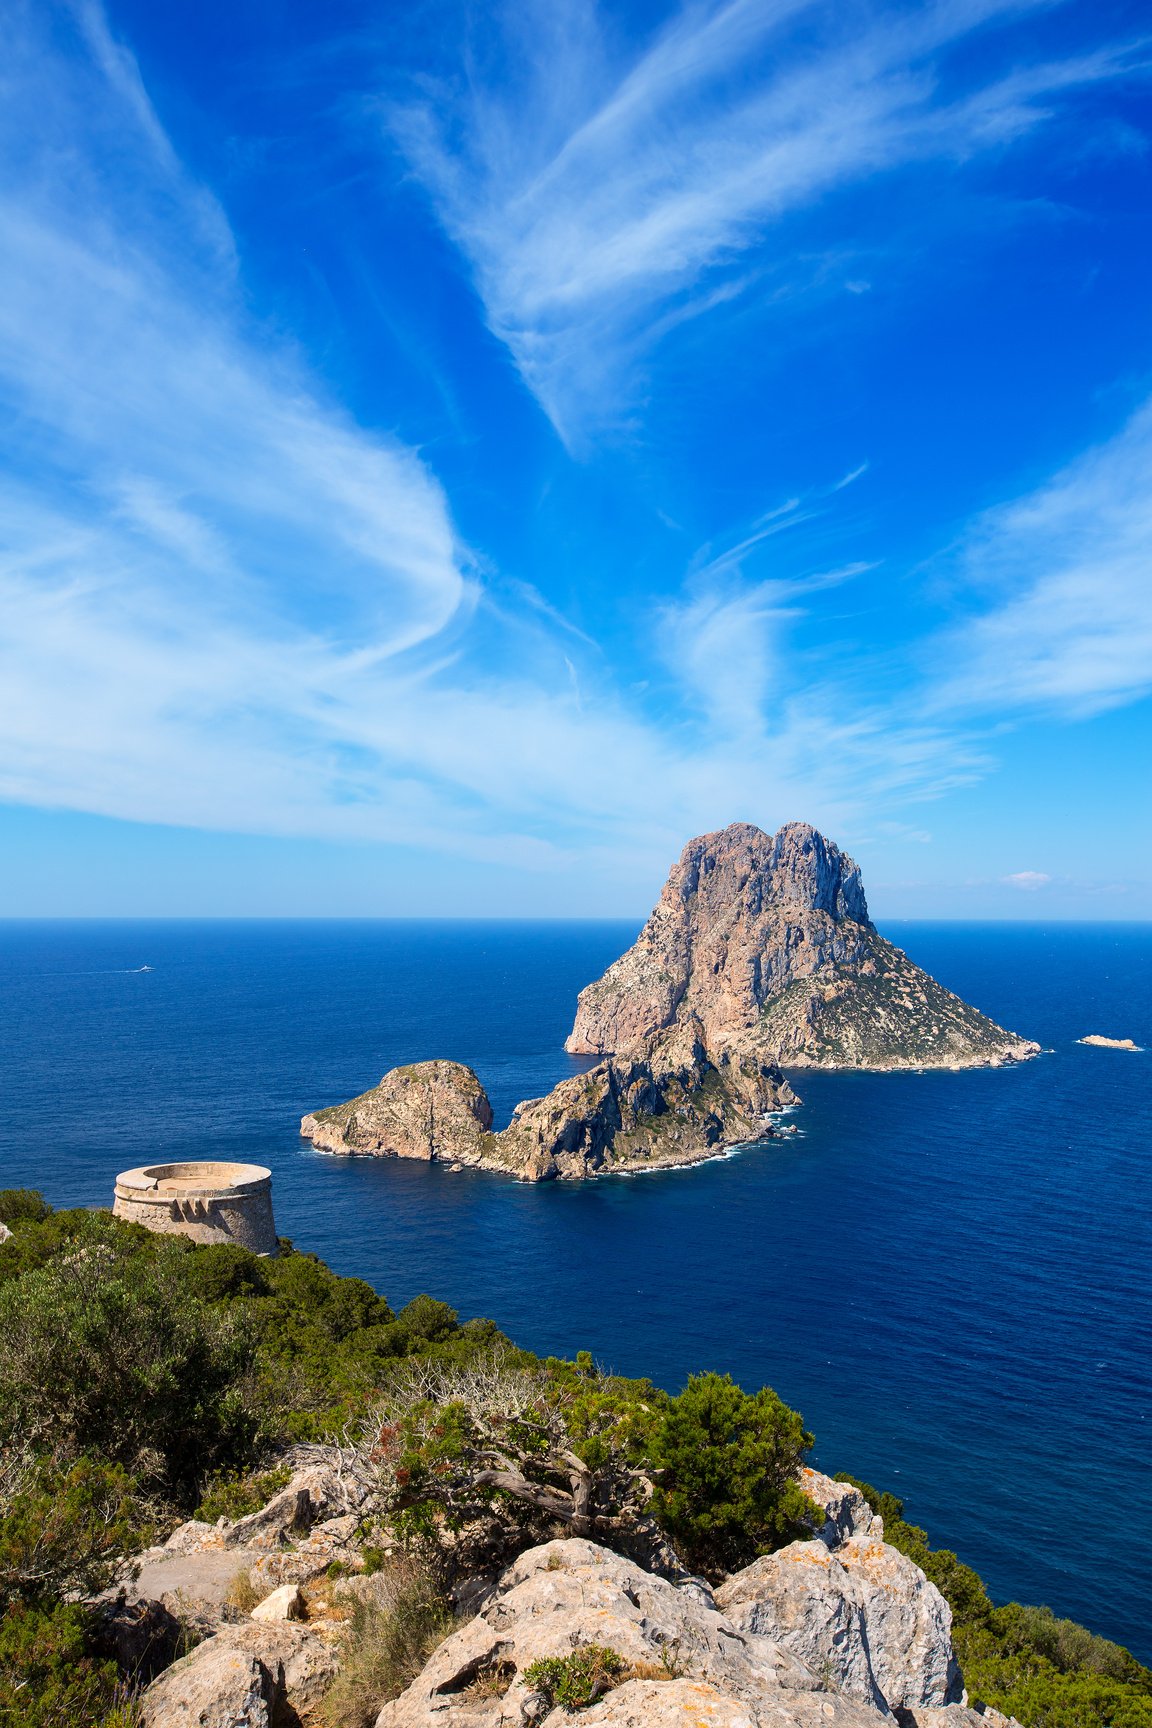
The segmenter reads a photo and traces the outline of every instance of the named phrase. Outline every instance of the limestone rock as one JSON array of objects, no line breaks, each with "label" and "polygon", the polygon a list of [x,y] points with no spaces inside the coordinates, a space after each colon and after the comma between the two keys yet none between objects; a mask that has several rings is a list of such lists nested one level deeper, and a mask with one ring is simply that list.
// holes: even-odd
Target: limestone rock
[{"label": "limestone rock", "polygon": [[306,1614],[305,1604],[297,1583],[287,1583],[275,1589],[251,1610],[251,1619],[260,1622],[275,1622],[298,1621],[304,1619]]},{"label": "limestone rock", "polygon": [[861,1492],[851,1484],[837,1481],[805,1465],[799,1472],[799,1483],[807,1497],[826,1512],[824,1526],[815,1532],[827,1546],[835,1548],[854,1535],[883,1537],[883,1520],[874,1513]]},{"label": "limestone rock", "polygon": [[688,843],[635,945],[580,995],[569,1051],[596,1054],[632,1049],[689,1012],[698,1018],[710,1052],[740,1050],[795,1066],[899,1068],[994,1065],[1036,1054],[1038,1046],[1007,1032],[938,984],[877,932],[870,920],[856,864],[808,824],[790,823],[773,836],[749,824],[736,824]]},{"label": "limestone rock", "polygon": [[212,1637],[150,1684],[141,1697],[141,1728],[273,1728],[277,1688],[275,1679],[253,1655]]},{"label": "limestone rock", "polygon": [[314,1632],[295,1624],[251,1624],[225,1627],[167,1670],[145,1690],[141,1700],[142,1728],[279,1728],[288,1709],[304,1718],[320,1701],[337,1673],[337,1658]]},{"label": "limestone rock", "polygon": [[530,1719],[533,1707],[522,1673],[538,1657],[566,1656],[587,1643],[611,1647],[636,1673],[581,1717],[582,1723],[610,1725],[714,1723],[720,1728],[876,1728],[875,1712],[826,1693],[800,1662],[770,1639],[735,1628],[699,1583],[680,1588],[592,1542],[574,1539],[550,1542],[523,1554],[505,1574],[478,1615],[443,1642],[408,1691],[381,1709],[376,1728],[493,1728]]},{"label": "limestone rock", "polygon": [[698,1022],[689,1017],[653,1038],[642,1049],[607,1059],[586,1073],[560,1083],[547,1097],[518,1104],[509,1127],[497,1137],[505,1166],[532,1178],[579,1177],[604,1170],[656,1168],[696,1162],[728,1146],[768,1138],[774,1130],[767,1116],[796,1100],[779,1069],[754,1057],[710,1058]]},{"label": "limestone rock", "polygon": [[[603,1171],[650,1169],[696,1162],[728,1146],[768,1138],[775,1132],[769,1114],[795,1102],[795,1095],[777,1067],[753,1055],[725,1053],[713,1061],[704,1045],[699,1024],[688,1017],[633,1052],[610,1057],[585,1073],[562,1082],[544,1098],[520,1102],[507,1129],[497,1134],[479,1125],[491,1121],[491,1106],[470,1069],[457,1069],[468,1078],[469,1117],[436,1154],[461,1164],[483,1164],[529,1180],[578,1179]],[[441,1062],[417,1064],[385,1076],[377,1090],[336,1108],[302,1118],[301,1133],[324,1151],[378,1151],[376,1126],[385,1114],[395,1120],[395,1097],[428,1098],[441,1084],[439,1073],[459,1065]],[[400,1154],[430,1157],[428,1137],[421,1152]],[[400,1137],[391,1132],[391,1151]]]},{"label": "limestone rock", "polygon": [[1022,1728],[1016,1718],[1007,1716],[989,1705],[974,1707],[958,1703],[940,1707],[922,1707],[901,1712],[901,1728]]},{"label": "limestone rock", "polygon": [[852,1535],[832,1551],[821,1541],[795,1542],[729,1578],[716,1593],[717,1605],[744,1631],[777,1640],[817,1675],[825,1676],[848,1695],[884,1711],[959,1703],[963,1687],[951,1642],[951,1611],[938,1590],[906,1556],[883,1542],[867,1535]]},{"label": "limestone rock", "polygon": [[12,1231],[4,1222],[0,1221],[0,1246],[12,1238]]},{"label": "limestone rock", "polygon": [[483,1160],[492,1120],[491,1105],[474,1072],[464,1064],[434,1059],[391,1069],[375,1088],[345,1103],[304,1116],[300,1130],[318,1149],[343,1153],[361,1152],[429,1161],[434,1160],[471,1164]]},{"label": "limestone rock", "polygon": [[558,1710],[546,1717],[547,1728],[616,1728],[850,1728],[878,1728],[880,1720],[874,1713],[825,1696],[789,1693],[773,1688],[752,1701],[735,1698],[713,1683],[688,1676],[664,1681],[636,1680],[625,1683],[573,1719]]}]

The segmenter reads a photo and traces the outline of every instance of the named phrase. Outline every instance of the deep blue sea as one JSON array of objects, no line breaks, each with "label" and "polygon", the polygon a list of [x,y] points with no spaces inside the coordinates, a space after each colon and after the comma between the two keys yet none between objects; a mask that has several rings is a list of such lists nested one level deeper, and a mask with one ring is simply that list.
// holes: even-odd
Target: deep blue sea
[{"label": "deep blue sea", "polygon": [[696,1368],[727,1369],[748,1387],[769,1383],[805,1414],[822,1468],[847,1469],[905,1497],[907,1513],[979,1570],[995,1598],[1043,1602],[1152,1658],[1152,1419],[1152,1057],[1080,1047],[1077,1037],[1095,1031],[1152,1044],[1152,926],[885,925],[885,933],[954,990],[1049,1051],[1018,1069],[958,1074],[797,1075],[802,1134],[685,1171],[534,1188],[497,1176],[385,1160],[325,1158],[298,1140],[299,1115],[364,1089],[397,1062],[444,1055],[475,1066],[502,1121],[519,1098],[540,1094],[579,1064],[562,1052],[577,992],[634,938],[630,923],[281,922],[0,923],[3,1094],[0,1185],[38,1185],[55,1205],[109,1203],[117,1170],[161,1158],[230,1157],[271,1165],[278,1228],[343,1272],[368,1278],[395,1306],[426,1289],[544,1353],[591,1349],[602,1363],[676,1388]]}]

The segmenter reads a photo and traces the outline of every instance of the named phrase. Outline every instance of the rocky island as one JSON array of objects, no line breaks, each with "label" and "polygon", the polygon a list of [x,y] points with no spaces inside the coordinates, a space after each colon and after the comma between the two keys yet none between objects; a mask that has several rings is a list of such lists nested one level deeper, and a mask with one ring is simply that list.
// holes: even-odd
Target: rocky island
[{"label": "rocky island", "polygon": [[781,1068],[957,1069],[1015,1062],[1037,1054],[1040,1046],[1007,1031],[948,991],[879,934],[870,919],[858,866],[809,824],[790,823],[773,836],[750,824],[736,824],[688,843],[634,946],[580,994],[568,1051],[602,1058],[592,1069],[562,1081],[546,1097],[520,1103],[508,1127],[495,1133],[490,1102],[472,1069],[446,1060],[424,1061],[396,1068],[360,1097],[304,1116],[300,1132],[322,1151],[425,1159],[502,1170],[528,1180],[583,1178],[601,1171],[649,1169],[687,1164],[780,1132],[775,1115],[798,1100]]}]

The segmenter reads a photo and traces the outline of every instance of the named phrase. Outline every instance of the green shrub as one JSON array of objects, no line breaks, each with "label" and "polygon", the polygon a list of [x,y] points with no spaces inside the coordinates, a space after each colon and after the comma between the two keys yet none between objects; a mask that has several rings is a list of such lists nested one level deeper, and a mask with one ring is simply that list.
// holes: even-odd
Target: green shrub
[{"label": "green shrub", "polygon": [[238,1244],[220,1243],[199,1246],[188,1258],[185,1275],[191,1291],[207,1303],[219,1303],[247,1297],[268,1295],[270,1285],[263,1259]]},{"label": "green shrub", "polygon": [[28,1189],[0,1189],[0,1222],[10,1226],[17,1222],[42,1222],[50,1215],[51,1209],[39,1191]]},{"label": "green shrub", "polygon": [[[115,1664],[94,1656],[89,1638],[89,1617],[79,1605],[56,1603],[44,1607],[12,1601],[0,1614],[0,1723],[11,1728],[115,1728],[115,1712],[128,1704]],[[130,1728],[130,1719],[121,1718],[125,1728]]]},{"label": "green shrub", "polygon": [[528,1687],[540,1694],[549,1708],[558,1706],[572,1712],[588,1707],[618,1682],[627,1667],[619,1654],[604,1646],[588,1645],[579,1648],[565,1658],[539,1658],[524,1670],[523,1679]]},{"label": "green shrub", "polygon": [[651,1509],[691,1565],[712,1578],[750,1563],[754,1557],[809,1531],[809,1521],[820,1516],[798,1486],[797,1473],[812,1440],[798,1413],[788,1408],[769,1387],[748,1395],[727,1376],[705,1374],[693,1376],[682,1393],[669,1402],[653,1438],[652,1459],[660,1473]]},{"label": "green shrub", "polygon": [[187,1497],[206,1471],[238,1450],[252,1426],[233,1390],[251,1358],[252,1344],[241,1326],[195,1299],[180,1274],[186,1254],[161,1237],[153,1253],[135,1252],[118,1241],[88,1240],[0,1288],[0,1333],[6,1344],[0,1359],[0,1445],[16,1441],[51,1450],[88,1451],[163,1485],[179,1497]]},{"label": "green shrub", "polygon": [[422,1292],[414,1298],[399,1312],[398,1322],[413,1339],[429,1342],[443,1342],[458,1330],[458,1314],[449,1305]]},{"label": "green shrub", "polygon": [[18,1600],[39,1604],[64,1594],[95,1594],[112,1584],[125,1570],[123,1556],[145,1545],[153,1533],[137,1484],[122,1468],[83,1456],[66,1463],[51,1457],[8,1453],[0,1458],[0,1610]]}]

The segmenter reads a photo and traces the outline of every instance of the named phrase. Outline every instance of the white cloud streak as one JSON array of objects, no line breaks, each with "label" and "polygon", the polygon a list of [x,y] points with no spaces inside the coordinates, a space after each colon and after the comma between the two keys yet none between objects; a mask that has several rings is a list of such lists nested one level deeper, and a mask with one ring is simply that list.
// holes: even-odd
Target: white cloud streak
[{"label": "white cloud streak", "polygon": [[[770,553],[778,529],[806,519],[806,499],[759,518],[730,549],[702,553],[682,597],[657,622],[655,653],[672,673],[666,714],[658,691],[643,714],[620,697],[601,652],[534,587],[494,582],[498,603],[477,608],[479,580],[455,533],[443,490],[421,455],[394,437],[363,431],[326,397],[302,361],[244,314],[233,243],[220,207],[180,168],[128,56],[90,5],[79,11],[85,48],[62,58],[37,31],[43,9],[26,8],[12,42],[14,100],[0,122],[0,241],[7,269],[0,309],[0,398],[14,458],[0,489],[0,798],[139,821],[353,841],[397,841],[527,868],[554,867],[558,856],[659,870],[687,835],[741,817],[770,824],[801,815],[841,832],[878,803],[928,798],[981,772],[982,760],[948,728],[825,688],[797,691],[784,648],[793,619],[814,590],[860,573],[859,563],[797,579],[744,580],[742,562]],[[1144,430],[1117,513],[1118,561],[1135,556],[1137,480],[1146,456]],[[650,82],[693,89],[690,47],[670,37]],[[609,136],[651,100],[644,82],[618,90],[602,121]],[[715,37],[692,35],[691,49],[723,59],[744,8],[733,6]],[[987,529],[988,545],[1023,534],[1031,518],[1023,507]],[[1069,518],[1117,488],[1115,480],[1075,481],[1086,493]],[[1017,600],[1026,601],[1032,564],[1021,554]],[[644,622],[631,672],[644,673]],[[519,603],[502,623],[498,595]]]},{"label": "white cloud streak", "polygon": [[1095,713],[1152,693],[1152,405],[1149,401],[1111,440],[1088,452],[1031,494],[988,513],[974,526],[960,550],[957,569],[980,611],[934,645],[940,677],[934,701],[935,710],[1050,710],[1073,716]]},{"label": "white cloud streak", "polygon": [[[524,80],[505,95],[474,71],[454,107],[444,93],[394,112],[392,130],[436,202],[443,224],[470,261],[491,328],[508,346],[527,384],[569,443],[618,417],[630,367],[665,329],[742,291],[740,256],[762,244],[780,218],[866,176],[919,160],[962,159],[1013,140],[1046,119],[1061,92],[1119,75],[1131,62],[1124,50],[1105,50],[998,76],[960,94],[942,95],[941,70],[951,52],[975,31],[1040,10],[1044,0],[939,0],[907,10],[849,11],[827,0],[728,0],[728,4],[686,5],[646,51],[624,68],[610,69],[603,43],[558,70],[552,43],[536,36],[537,12],[516,10]],[[599,37],[593,0],[567,0],[568,34],[586,45]],[[563,85],[562,125],[540,96]]]}]

